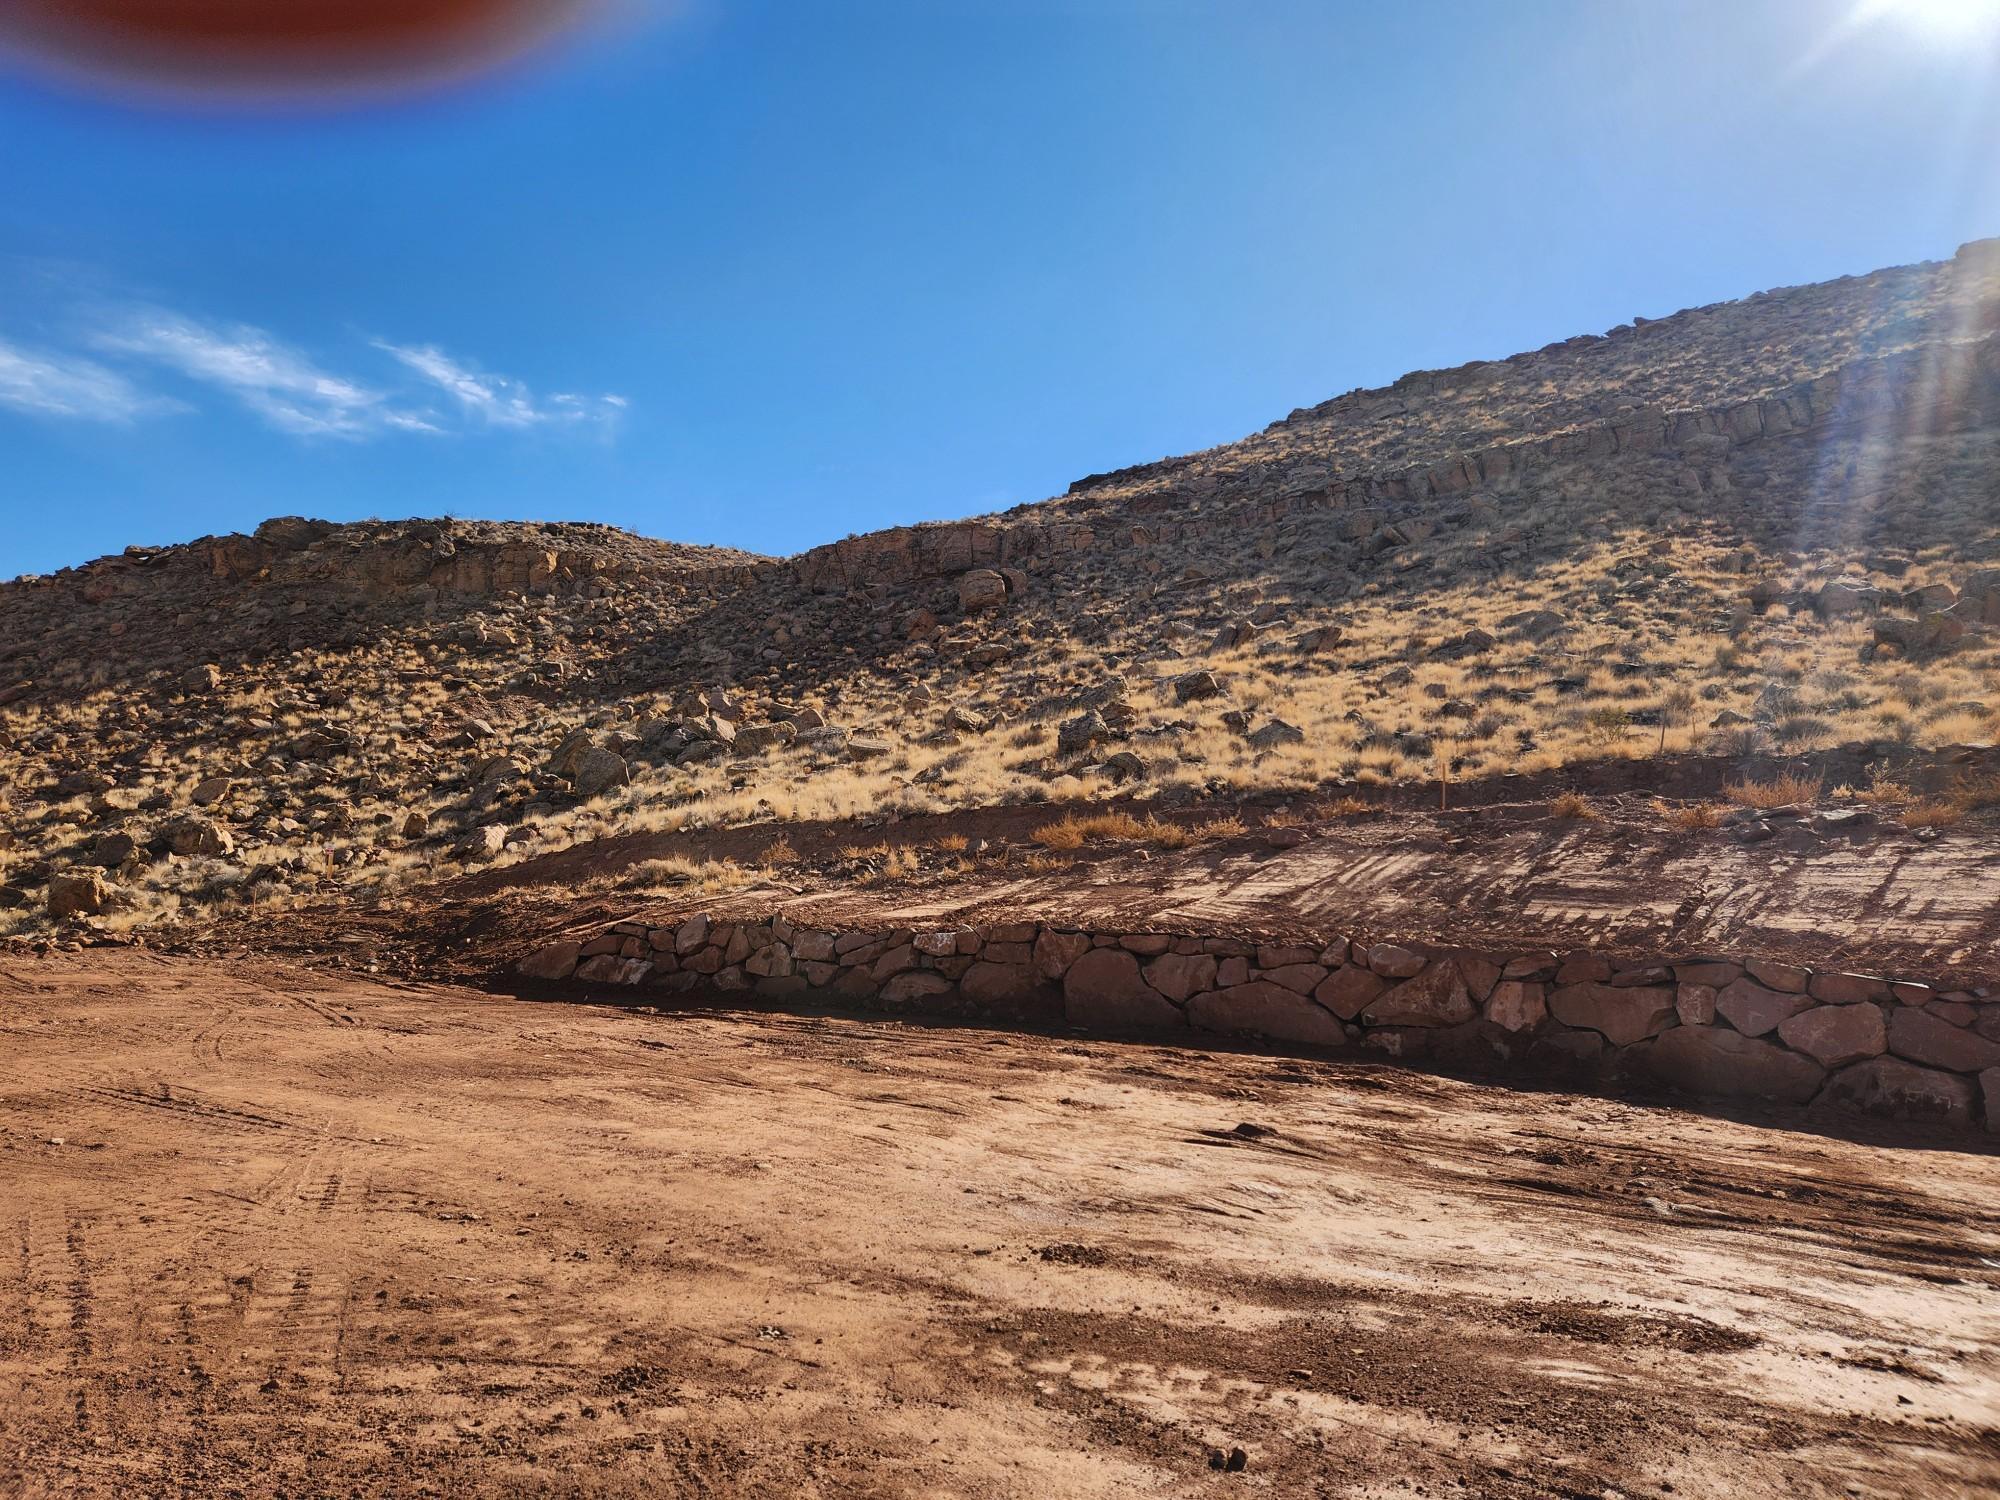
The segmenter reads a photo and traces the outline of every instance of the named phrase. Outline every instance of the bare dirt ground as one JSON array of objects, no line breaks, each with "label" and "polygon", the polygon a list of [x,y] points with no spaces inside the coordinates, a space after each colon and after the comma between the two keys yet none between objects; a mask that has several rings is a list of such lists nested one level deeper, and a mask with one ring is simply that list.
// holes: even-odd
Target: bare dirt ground
[{"label": "bare dirt ground", "polygon": [[[1806,1134],[1781,1112],[1739,1122],[1591,1099],[1492,1089],[1388,1068],[829,1017],[623,1012],[335,977],[283,966],[97,952],[0,967],[0,1493],[255,1494],[461,1493],[999,1497],[1020,1495],[1975,1496],[2000,1488],[2000,1158]],[[1241,1472],[1209,1467],[1240,1448]]]}]

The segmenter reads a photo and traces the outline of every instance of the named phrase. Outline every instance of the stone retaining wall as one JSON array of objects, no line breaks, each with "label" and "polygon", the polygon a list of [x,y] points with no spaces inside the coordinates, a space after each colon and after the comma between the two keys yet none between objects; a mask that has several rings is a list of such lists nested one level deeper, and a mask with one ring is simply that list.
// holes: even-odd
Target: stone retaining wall
[{"label": "stone retaining wall", "polygon": [[1055,1022],[1102,1034],[1203,1033],[1264,1038],[1454,1067],[1610,1082],[1639,1078],[1703,1095],[1761,1099],[2000,1131],[2000,986],[1946,991],[1921,982],[1706,955],[1637,963],[1586,951],[1501,953],[1331,939],[1279,946],[1209,936],[1088,931],[1031,921],[931,930],[827,930],[698,914],[668,922],[623,921],[590,938],[547,945],[518,963],[519,975],[670,995],[745,992],[768,998],[811,998],[889,1011]]}]

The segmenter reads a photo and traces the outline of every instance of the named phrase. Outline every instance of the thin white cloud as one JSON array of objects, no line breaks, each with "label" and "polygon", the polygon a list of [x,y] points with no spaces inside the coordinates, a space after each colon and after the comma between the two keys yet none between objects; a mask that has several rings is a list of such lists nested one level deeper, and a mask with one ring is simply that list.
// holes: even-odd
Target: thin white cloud
[{"label": "thin white cloud", "polygon": [[0,339],[0,406],[39,416],[125,422],[150,412],[169,408],[174,404],[146,393],[124,376],[90,359],[68,354],[31,350]]},{"label": "thin white cloud", "polygon": [[539,427],[612,431],[629,404],[622,396],[563,393],[540,399],[522,380],[490,373],[433,345],[370,341],[395,360],[395,372],[353,377],[332,368],[318,355],[254,326],[210,322],[154,304],[100,300],[74,309],[76,347],[60,349],[13,344],[0,337],[0,407],[44,418],[121,422],[159,413],[192,411],[191,403],[161,394],[151,374],[222,392],[277,431],[304,438],[363,440],[395,434],[438,436],[457,431],[521,430]]},{"label": "thin white cloud", "polygon": [[553,394],[544,404],[519,380],[482,371],[432,345],[401,345],[385,340],[375,340],[377,347],[454,398],[467,413],[493,426],[520,428],[551,422],[607,421],[630,404],[621,396],[586,397],[570,393]]},{"label": "thin white cloud", "polygon": [[168,310],[149,309],[98,331],[93,340],[99,349],[154,361],[188,378],[228,392],[272,426],[298,436],[359,438],[387,428],[435,431],[424,414],[401,410],[381,391],[322,369],[307,355],[250,326],[215,329]]}]

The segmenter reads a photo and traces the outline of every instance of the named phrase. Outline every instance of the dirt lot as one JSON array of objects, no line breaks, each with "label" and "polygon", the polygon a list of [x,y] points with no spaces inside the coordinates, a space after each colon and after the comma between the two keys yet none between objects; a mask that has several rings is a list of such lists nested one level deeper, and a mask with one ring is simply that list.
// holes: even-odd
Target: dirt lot
[{"label": "dirt lot", "polygon": [[[1384,1068],[835,1018],[619,1012],[339,979],[305,970],[103,953],[0,965],[0,1493],[508,1493],[829,1496],[1199,1495],[1974,1496],[2000,1487],[2000,1158],[1808,1134],[1783,1115],[1746,1123],[1583,1098],[1503,1091]],[[1241,1473],[1209,1467],[1239,1448]]]}]

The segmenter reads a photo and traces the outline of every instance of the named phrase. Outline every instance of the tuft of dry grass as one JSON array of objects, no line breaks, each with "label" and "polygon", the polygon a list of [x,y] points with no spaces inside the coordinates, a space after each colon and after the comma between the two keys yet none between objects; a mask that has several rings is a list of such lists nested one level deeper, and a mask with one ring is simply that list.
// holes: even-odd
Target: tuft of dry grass
[{"label": "tuft of dry grass", "polygon": [[1652,804],[1653,809],[1669,827],[1682,831],[1712,830],[1719,826],[1726,811],[1722,805],[1708,802],[1674,803],[1658,798]]},{"label": "tuft of dry grass", "polygon": [[1758,809],[1767,809],[1795,805],[1810,805],[1818,800],[1824,788],[1824,777],[1812,777],[1802,773],[1784,772],[1767,781],[1759,781],[1749,778],[1727,785],[1723,790],[1731,801],[1741,806]]},{"label": "tuft of dry grass", "polygon": [[1550,801],[1549,810],[1552,817],[1561,820],[1594,822],[1602,820],[1602,814],[1587,796],[1573,791],[1559,794]]},{"label": "tuft of dry grass", "polygon": [[1325,799],[1313,804],[1310,810],[1314,816],[1323,819],[1358,816],[1375,812],[1376,805],[1363,798],[1349,794],[1336,798]]},{"label": "tuft of dry grass", "polygon": [[1900,820],[1906,827],[1915,828],[1942,829],[1956,826],[1964,820],[1969,810],[1953,798],[1923,798],[1902,809],[1899,815]]},{"label": "tuft of dry grass", "polygon": [[1051,850],[1072,851],[1089,842],[1135,840],[1145,835],[1147,824],[1129,813],[1119,811],[1081,816],[1072,814],[1036,830],[1031,837]]}]

